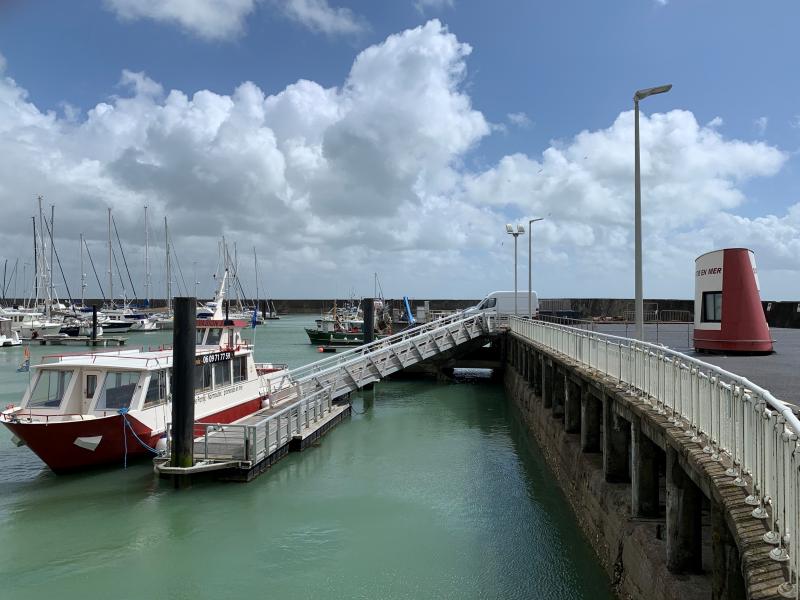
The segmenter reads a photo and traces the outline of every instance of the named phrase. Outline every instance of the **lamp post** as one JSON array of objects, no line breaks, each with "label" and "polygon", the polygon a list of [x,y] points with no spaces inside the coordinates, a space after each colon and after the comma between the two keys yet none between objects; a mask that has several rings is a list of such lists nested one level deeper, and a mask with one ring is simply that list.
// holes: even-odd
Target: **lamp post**
[{"label": "lamp post", "polygon": [[639,90],[635,92],[633,99],[635,112],[635,338],[642,341],[644,337],[643,328],[644,316],[643,311],[642,244],[641,201],[640,160],[639,125],[639,101],[649,96],[668,92],[672,88],[671,84]]},{"label": "lamp post", "polygon": [[518,312],[518,304],[517,265],[517,237],[525,233],[524,225],[518,224],[516,225],[516,229],[510,224],[506,224],[506,232],[514,237],[514,315],[517,316]]},{"label": "lamp post", "polygon": [[529,319],[532,319],[532,231],[533,233],[532,224],[535,222],[543,220],[543,218],[535,218],[528,221],[529,225],[528,232],[529,236],[528,267],[528,309]]}]

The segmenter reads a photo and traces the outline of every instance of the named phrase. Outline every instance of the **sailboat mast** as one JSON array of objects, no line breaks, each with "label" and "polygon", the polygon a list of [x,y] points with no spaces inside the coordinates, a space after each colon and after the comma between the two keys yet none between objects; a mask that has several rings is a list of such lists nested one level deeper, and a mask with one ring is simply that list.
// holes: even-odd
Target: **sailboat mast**
[{"label": "sailboat mast", "polygon": [[[41,286],[44,292],[48,294],[50,290],[49,283],[46,279],[46,271],[47,267],[46,262],[46,245],[44,235],[42,204],[42,197],[41,194],[38,198],[39,220],[39,232],[41,253],[40,254],[40,263],[37,267],[37,272],[40,276]],[[49,303],[46,303],[45,312],[49,320],[50,314],[50,308]],[[37,297],[37,306],[38,304],[38,295]]]},{"label": "sailboat mast", "polygon": [[50,231],[50,259],[48,267],[49,296],[49,300],[48,304],[52,304],[55,297],[54,282],[53,273],[52,271],[54,263],[54,239],[55,235],[54,228],[54,204],[51,204],[51,215],[49,233]]},{"label": "sailboat mast", "polygon": [[[36,270],[38,263],[38,246],[36,226],[36,220],[35,216],[32,217],[33,229],[34,255],[34,266]],[[34,281],[34,291],[35,303],[38,304],[38,278],[34,275],[33,279]],[[25,285],[27,281],[27,277],[25,275],[23,285]],[[26,306],[30,299],[30,295],[26,301]]]},{"label": "sailboat mast", "polygon": [[85,306],[85,288],[86,288],[84,264],[84,249],[83,234],[81,231],[80,236],[80,259],[81,281],[81,307]]},{"label": "sailboat mast", "polygon": [[255,280],[256,292],[256,307],[257,309],[260,299],[259,291],[258,268],[256,250],[255,246],[253,247],[254,257]]},{"label": "sailboat mast", "polygon": [[114,303],[113,296],[113,253],[111,231],[111,209],[109,206],[108,211],[108,252],[109,266],[108,270],[109,288],[109,297],[110,307],[113,307]]},{"label": "sailboat mast", "polygon": [[164,220],[165,241],[166,257],[166,284],[167,306],[168,313],[171,309],[171,273],[170,256],[169,239],[167,218],[165,215]]},{"label": "sailboat mast", "polygon": [[150,280],[149,257],[149,238],[148,215],[148,207],[146,204],[144,207],[145,243],[145,300],[148,308],[150,304]]}]

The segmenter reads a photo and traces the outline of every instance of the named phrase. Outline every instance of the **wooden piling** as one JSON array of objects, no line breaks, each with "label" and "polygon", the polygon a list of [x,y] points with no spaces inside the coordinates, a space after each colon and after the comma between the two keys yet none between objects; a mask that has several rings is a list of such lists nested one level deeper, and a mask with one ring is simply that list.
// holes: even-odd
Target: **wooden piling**
[{"label": "wooden piling", "polygon": [[[184,468],[193,466],[194,386],[194,378],[196,343],[196,299],[192,297],[175,297],[174,302],[173,356],[172,389],[172,435],[171,466]],[[183,487],[189,483],[184,476],[176,476],[175,483],[176,487]]]}]

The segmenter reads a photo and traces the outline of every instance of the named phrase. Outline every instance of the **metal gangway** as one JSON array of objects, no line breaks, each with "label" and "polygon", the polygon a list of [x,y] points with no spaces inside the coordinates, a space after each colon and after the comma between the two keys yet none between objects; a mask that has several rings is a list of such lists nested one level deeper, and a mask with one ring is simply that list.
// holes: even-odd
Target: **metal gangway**
[{"label": "metal gangway", "polygon": [[649,402],[655,410],[667,415],[671,423],[683,429],[687,437],[703,446],[704,452],[727,467],[726,473],[737,486],[747,487],[751,493],[745,500],[755,519],[768,519],[769,529],[763,540],[775,546],[769,554],[773,560],[788,563],[789,579],[778,589],[783,596],[797,598],[800,594],[797,579],[800,569],[800,551],[796,550],[800,524],[800,421],[793,407],[747,379],[695,358],[659,345],[552,323],[511,317],[508,325],[512,333],[563,355],[589,369],[612,379]]},{"label": "metal gangway", "polygon": [[[156,458],[155,467],[160,474],[170,474],[238,468],[248,470],[268,459],[296,439],[313,434],[342,412],[345,407],[335,405],[335,400],[394,373],[492,333],[507,320],[490,313],[477,313],[466,316],[461,312],[450,316],[418,326],[289,371],[270,394],[269,407],[235,423],[195,423],[194,457],[195,465],[187,470],[169,466],[169,454]],[[172,446],[167,439],[167,450]]]}]

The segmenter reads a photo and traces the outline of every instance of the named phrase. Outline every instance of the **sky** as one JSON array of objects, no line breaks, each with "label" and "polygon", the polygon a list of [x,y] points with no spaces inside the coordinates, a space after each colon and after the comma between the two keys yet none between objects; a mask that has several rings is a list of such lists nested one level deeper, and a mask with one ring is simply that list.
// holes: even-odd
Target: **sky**
[{"label": "sky", "polygon": [[[532,243],[533,286],[541,297],[633,297],[633,93],[639,89],[671,82],[673,90],[640,103],[645,297],[692,298],[696,256],[723,247],[750,247],[755,253],[764,300],[800,299],[800,84],[797,74],[799,4],[790,1],[640,0],[534,2],[530,0],[75,0],[1,0],[0,17],[0,269],[6,264],[7,295],[12,295],[15,264],[17,295],[29,293],[33,268],[32,220],[41,194],[46,214],[55,206],[54,238],[61,265],[53,265],[58,296],[81,296],[80,235],[84,234],[101,283],[108,288],[107,209],[111,207],[132,280],[123,289],[128,297],[145,295],[145,205],[148,209],[151,297],[165,295],[164,218],[168,220],[174,253],[173,294],[210,294],[219,268],[219,241],[223,236],[236,256],[245,291],[255,296],[255,263],[262,297],[311,298],[372,294],[376,272],[386,297],[473,298],[514,286],[514,242],[504,225],[544,217],[517,241],[518,286],[528,289],[528,243]],[[87,256],[84,265],[87,297],[101,295]],[[114,296],[124,293],[115,265]]]}]

